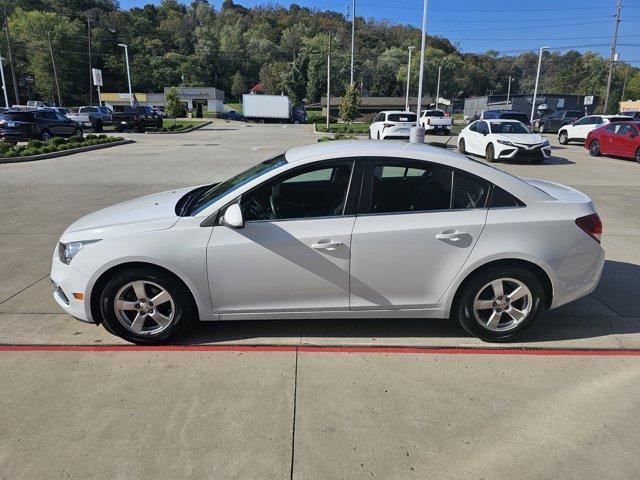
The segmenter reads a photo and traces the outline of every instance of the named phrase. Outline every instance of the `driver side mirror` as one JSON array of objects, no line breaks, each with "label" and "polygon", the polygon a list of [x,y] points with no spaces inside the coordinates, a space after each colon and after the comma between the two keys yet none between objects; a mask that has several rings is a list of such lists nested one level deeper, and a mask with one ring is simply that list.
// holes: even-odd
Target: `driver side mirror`
[{"label": "driver side mirror", "polygon": [[239,204],[236,203],[229,206],[226,210],[221,220],[221,224],[227,226],[231,228],[239,229],[244,227],[244,221],[241,209]]}]

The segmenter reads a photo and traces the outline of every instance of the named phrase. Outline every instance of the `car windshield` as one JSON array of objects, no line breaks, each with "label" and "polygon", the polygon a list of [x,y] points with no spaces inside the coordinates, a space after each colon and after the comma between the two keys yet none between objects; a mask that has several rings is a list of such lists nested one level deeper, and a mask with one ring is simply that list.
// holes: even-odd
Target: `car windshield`
[{"label": "car windshield", "polygon": [[415,123],[416,121],[416,115],[412,113],[408,113],[404,114],[390,114],[386,117],[388,121],[397,122],[408,122]]},{"label": "car windshield", "polygon": [[508,122],[491,122],[491,133],[508,134],[528,134],[532,133],[525,125],[518,121],[512,121]]},{"label": "car windshield", "polygon": [[[287,163],[286,156],[283,154],[262,162],[227,180],[218,184],[214,185],[203,191],[199,191],[189,203],[188,208],[183,208],[184,215],[195,215],[205,209],[219,199],[249,182]],[[192,195],[193,191],[186,195]]]}]

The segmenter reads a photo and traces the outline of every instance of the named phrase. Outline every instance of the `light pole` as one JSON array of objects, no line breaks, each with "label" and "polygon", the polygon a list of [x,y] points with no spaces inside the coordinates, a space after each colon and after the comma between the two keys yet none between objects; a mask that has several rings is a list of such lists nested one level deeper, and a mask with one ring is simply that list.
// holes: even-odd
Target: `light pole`
[{"label": "light pole", "polygon": [[3,93],[4,93],[5,105],[8,109],[9,108],[9,104],[6,85],[5,80],[3,64],[3,60],[1,56],[0,57],[0,72],[1,76]]},{"label": "light pole", "polygon": [[354,62],[355,40],[355,12],[356,4],[355,0],[352,0],[352,10],[351,14],[352,18],[351,44],[351,64],[350,79],[350,83],[353,84],[354,82]]},{"label": "light pole", "polygon": [[423,6],[422,29],[420,63],[419,80],[417,104],[416,121],[416,125],[411,129],[413,133],[412,138],[420,137],[424,138],[424,130],[420,131],[419,121],[422,105],[421,106],[422,98],[424,70],[425,40],[426,32],[427,16],[428,0],[424,0]]},{"label": "light pole", "polygon": [[406,100],[406,111],[410,111],[409,108],[410,108],[409,104],[410,82],[410,78],[411,60],[412,50],[415,49],[415,46],[410,46],[408,47],[409,53],[408,57],[407,74],[407,79]]},{"label": "light pole", "polygon": [[507,107],[509,107],[509,105],[511,86],[512,76],[509,76],[508,79],[508,87],[506,103],[507,103]]},{"label": "light pole", "polygon": [[539,50],[539,56],[537,70],[534,92],[532,103],[531,116],[530,120],[533,122],[534,118],[536,100],[538,88],[540,74],[542,57],[544,50],[547,50],[551,47],[541,47]]},{"label": "light pole", "polygon": [[134,102],[131,84],[130,73],[129,63],[128,50],[128,46],[125,44],[118,44],[118,46],[124,48],[125,54],[126,65],[128,82],[129,91],[130,105],[131,106],[133,107]]},{"label": "light pole", "polygon": [[439,106],[439,102],[440,86],[441,75],[442,65],[440,65],[438,69],[438,73],[437,88],[436,94],[435,109],[437,110]]}]

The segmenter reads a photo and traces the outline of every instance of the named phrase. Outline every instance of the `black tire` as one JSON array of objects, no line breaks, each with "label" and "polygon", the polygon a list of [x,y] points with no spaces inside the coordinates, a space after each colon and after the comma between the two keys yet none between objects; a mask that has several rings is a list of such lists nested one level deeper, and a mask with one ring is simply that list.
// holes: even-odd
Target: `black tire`
[{"label": "black tire", "polygon": [[639,147],[636,151],[635,156],[635,158],[636,162],[640,163],[640,149]]},{"label": "black tire", "polygon": [[[472,335],[489,342],[503,342],[512,340],[527,331],[541,314],[545,307],[545,294],[543,286],[538,276],[530,270],[517,265],[510,266],[506,264],[501,266],[489,267],[474,274],[464,282],[456,297],[451,313],[452,319],[458,320],[463,328]],[[476,296],[486,291],[486,286],[496,279],[506,279],[519,281],[527,287],[531,295],[527,316],[519,323],[507,330],[499,331],[491,330],[477,318],[473,306]],[[499,313],[499,324],[506,325],[513,319],[505,313]],[[519,308],[529,299],[514,300],[514,307]],[[495,307],[488,309],[488,314],[492,315],[495,311]],[[513,285],[509,280],[502,285]],[[505,288],[505,293],[509,292]],[[521,302],[516,306],[516,302]]]},{"label": "black tire", "polygon": [[594,140],[590,143],[589,147],[589,151],[590,155],[595,157],[600,156],[600,147],[599,142],[598,140]]},{"label": "black tire", "polygon": [[75,129],[73,137],[80,139],[83,139],[83,133],[82,129],[78,128]]},{"label": "black tire", "polygon": [[545,130],[545,126],[544,123],[540,123],[538,128],[538,132],[540,133],[544,133],[546,129]]},{"label": "black tire", "polygon": [[569,140],[568,135],[566,131],[561,131],[558,136],[559,143],[563,145],[567,145],[569,142]]},{"label": "black tire", "polygon": [[141,122],[137,125],[136,130],[139,133],[145,133],[146,127],[144,123],[145,122]]},{"label": "black tire", "polygon": [[[173,338],[185,329],[194,318],[196,310],[192,296],[184,284],[170,274],[151,268],[138,267],[123,271],[116,274],[106,283],[100,294],[100,310],[104,326],[111,333],[133,343],[140,344],[158,344]],[[115,297],[120,290],[128,284],[135,281],[141,281],[152,282],[160,286],[168,292],[173,301],[173,316],[170,324],[158,333],[135,333],[123,325],[118,317],[114,308]],[[149,325],[150,329],[154,324],[153,320],[146,319],[144,325]],[[146,287],[150,297],[154,294]],[[136,313],[132,311],[132,315]]]},{"label": "black tire", "polygon": [[497,161],[497,160],[495,156],[495,150],[494,145],[490,143],[486,148],[485,157],[485,159],[489,162],[493,163]]},{"label": "black tire", "polygon": [[96,133],[100,133],[103,132],[103,123],[102,121],[98,119],[95,123],[94,126],[94,130]]},{"label": "black tire", "polygon": [[40,135],[40,139],[43,141],[49,141],[53,136],[51,132],[49,130],[45,129],[41,131]]},{"label": "black tire", "polygon": [[120,133],[124,131],[124,129],[121,125],[117,125],[115,128],[116,132],[119,132]]},{"label": "black tire", "polygon": [[464,138],[461,138],[458,144],[458,152],[461,154],[465,155],[466,153],[466,147]]}]

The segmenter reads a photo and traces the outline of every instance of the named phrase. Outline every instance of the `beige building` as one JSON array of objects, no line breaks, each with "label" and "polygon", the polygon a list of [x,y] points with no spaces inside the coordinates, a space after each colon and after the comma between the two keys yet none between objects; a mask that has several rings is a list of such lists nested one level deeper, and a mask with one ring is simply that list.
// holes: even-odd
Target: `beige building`
[{"label": "beige building", "polygon": [[624,101],[620,102],[620,112],[633,111],[640,111],[640,100],[626,100],[628,101]]},{"label": "beige building", "polygon": [[[214,87],[177,87],[178,93],[180,100],[188,111],[196,110],[199,105],[210,112],[222,112],[224,109],[224,92]],[[139,105],[155,107],[165,107],[166,94],[170,87],[165,87],[163,93],[133,93]],[[104,92],[100,94],[101,103],[115,110],[119,109],[130,104],[129,93],[120,93]]]}]

